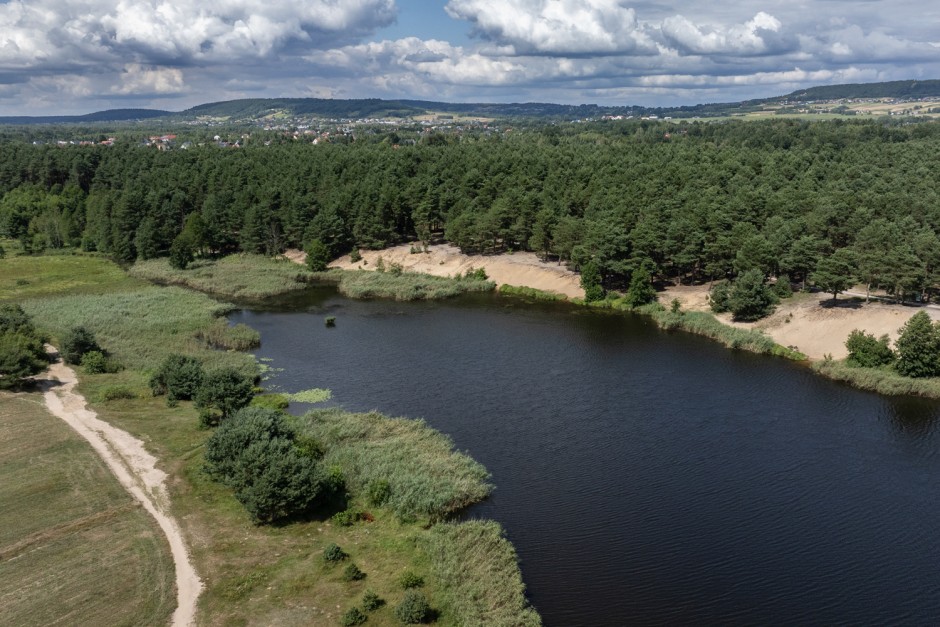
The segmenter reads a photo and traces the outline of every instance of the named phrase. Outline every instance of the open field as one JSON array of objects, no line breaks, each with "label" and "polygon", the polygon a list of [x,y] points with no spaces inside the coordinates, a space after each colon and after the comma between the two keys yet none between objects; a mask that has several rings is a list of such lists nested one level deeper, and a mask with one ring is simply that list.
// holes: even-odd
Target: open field
[{"label": "open field", "polygon": [[52,295],[98,293],[105,289],[111,292],[120,292],[140,287],[144,283],[130,277],[119,267],[105,258],[91,255],[71,254],[36,256],[11,256],[8,248],[8,256],[0,262],[0,302],[37,298]]},{"label": "open field", "polygon": [[173,567],[166,541],[155,522],[124,490],[85,441],[43,408],[40,393],[0,394],[0,625],[158,625],[167,623],[175,604]]}]

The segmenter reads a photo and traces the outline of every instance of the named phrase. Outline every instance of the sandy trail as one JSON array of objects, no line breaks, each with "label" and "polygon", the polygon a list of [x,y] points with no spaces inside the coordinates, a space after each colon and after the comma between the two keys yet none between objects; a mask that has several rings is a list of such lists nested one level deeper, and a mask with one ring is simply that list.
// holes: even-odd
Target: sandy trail
[{"label": "sandy trail", "polygon": [[96,453],[102,458],[124,488],[154,517],[167,538],[175,566],[177,593],[177,607],[172,617],[172,627],[186,627],[195,623],[196,606],[203,585],[192,564],[178,524],[169,512],[169,500],[165,487],[166,474],[156,467],[157,459],[146,451],[142,442],[129,434],[97,418],[97,414],[86,408],[85,398],[72,390],[78,382],[75,372],[59,360],[56,349],[48,344],[46,350],[57,358],[43,377],[44,401],[50,412],[64,421],[91,444]]}]

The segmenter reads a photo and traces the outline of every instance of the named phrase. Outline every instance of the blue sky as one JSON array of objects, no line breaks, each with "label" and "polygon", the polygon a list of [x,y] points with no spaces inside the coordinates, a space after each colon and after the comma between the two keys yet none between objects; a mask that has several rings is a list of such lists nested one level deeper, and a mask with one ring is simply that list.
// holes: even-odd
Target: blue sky
[{"label": "blue sky", "polygon": [[115,107],[146,107],[179,110],[205,102],[251,97],[413,98],[452,101],[594,103],[612,105],[674,105],[737,100],[781,94],[812,85],[940,77],[940,3],[909,0],[738,0],[733,3],[704,3],[699,0],[237,0],[0,0],[0,115],[80,113]]}]

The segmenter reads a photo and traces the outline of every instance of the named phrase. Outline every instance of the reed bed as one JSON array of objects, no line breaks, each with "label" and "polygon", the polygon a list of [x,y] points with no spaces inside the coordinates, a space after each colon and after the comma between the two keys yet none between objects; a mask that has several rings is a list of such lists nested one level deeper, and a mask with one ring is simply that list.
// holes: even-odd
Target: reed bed
[{"label": "reed bed", "polygon": [[338,290],[348,297],[361,299],[374,298],[387,298],[404,301],[443,299],[461,294],[475,292],[489,292],[495,290],[495,282],[470,278],[452,278],[405,272],[400,273],[363,271],[346,271],[339,277]]}]

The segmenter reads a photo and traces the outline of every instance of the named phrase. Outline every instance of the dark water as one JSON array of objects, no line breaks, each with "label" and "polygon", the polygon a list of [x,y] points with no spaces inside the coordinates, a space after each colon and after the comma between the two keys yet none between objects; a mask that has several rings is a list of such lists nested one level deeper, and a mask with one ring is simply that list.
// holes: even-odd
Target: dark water
[{"label": "dark water", "polygon": [[[823,380],[785,361],[732,352],[696,336],[661,333],[642,319],[548,306],[519,307],[493,297],[427,304],[349,301],[326,291],[310,296],[303,312],[241,312],[232,317],[261,331],[263,345],[258,355],[287,370],[271,381],[288,391],[327,386],[344,408],[424,418],[488,468],[497,487],[493,497],[467,514],[502,521],[518,551],[531,600],[549,625],[720,624],[928,624],[940,621],[940,447],[935,426],[940,405],[928,401],[882,398]],[[325,329],[324,315],[337,317],[337,328]]]}]

